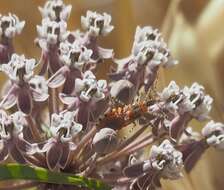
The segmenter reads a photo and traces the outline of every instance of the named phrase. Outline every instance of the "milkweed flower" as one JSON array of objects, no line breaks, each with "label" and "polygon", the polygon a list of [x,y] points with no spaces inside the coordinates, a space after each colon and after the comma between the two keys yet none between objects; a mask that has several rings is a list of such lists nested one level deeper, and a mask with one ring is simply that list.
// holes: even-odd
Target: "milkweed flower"
[{"label": "milkweed flower", "polygon": [[50,19],[46,18],[42,20],[42,25],[37,25],[38,39],[37,37],[36,42],[42,50],[42,59],[43,63],[42,68],[40,74],[43,75],[46,71],[46,69],[49,65],[50,70],[52,74],[54,73],[60,68],[61,64],[59,57],[58,51],[59,45],[58,43],[64,40],[65,40],[66,32],[67,25],[65,21],[55,22],[57,21],[51,21]]},{"label": "milkweed flower", "polygon": [[175,139],[179,139],[183,131],[187,126],[188,123],[194,118],[200,121],[205,120],[209,118],[209,114],[213,100],[209,95],[205,94],[204,87],[195,82],[190,88],[185,86],[182,90],[174,81],[171,81],[169,85],[163,91],[163,92],[159,94],[162,100],[158,105],[153,107],[154,111],[163,109],[170,113],[169,116],[169,120],[171,121],[170,126],[170,135]]},{"label": "milkweed flower", "polygon": [[61,51],[60,59],[64,66],[59,69],[49,80],[48,86],[52,88],[56,88],[64,84],[64,86],[63,93],[67,94],[71,94],[74,89],[75,85],[75,82],[76,78],[81,78],[82,76],[82,72],[88,69],[88,66],[90,62],[95,62],[91,60],[92,50],[87,49],[86,47],[78,43],[72,43],[72,44],[67,41],[60,44],[60,53]]},{"label": "milkweed flower", "polygon": [[[155,33],[156,37],[151,34],[153,28],[149,27],[142,27],[144,28],[137,27],[135,36],[135,40],[133,44],[132,50],[132,54],[128,57],[120,60],[114,60],[117,65],[117,69],[113,71],[110,75],[111,79],[116,81],[122,79],[128,80],[133,83],[136,88],[136,93],[144,85],[146,92],[151,87],[154,82],[156,78],[159,67],[161,65],[165,67],[169,67],[177,64],[177,62],[171,59],[169,51],[164,41],[159,37],[160,35],[159,33]],[[151,38],[147,37],[152,35]]]},{"label": "milkweed flower", "polygon": [[160,182],[160,178],[169,179],[174,180],[179,178],[183,176],[182,175],[181,171],[183,167],[182,153],[174,148],[172,144],[167,140],[165,140],[158,146],[154,145],[152,146],[150,155],[148,160],[134,164],[124,169],[124,174],[128,177],[134,178],[132,184],[130,185],[130,189],[143,189],[149,187],[153,188],[151,189],[157,188],[161,186]]},{"label": "milkweed flower", "polygon": [[6,15],[0,15],[0,33],[1,37],[9,38],[9,39],[13,37],[18,34],[20,34],[25,25],[25,21],[20,21],[18,17],[14,14],[9,13],[6,17]]},{"label": "milkweed flower", "polygon": [[[46,155],[47,165],[49,169],[53,170],[57,169],[57,167],[61,168],[65,168],[67,163],[68,163],[70,154],[72,150],[75,150],[76,146],[76,144],[72,142],[72,140],[77,134],[81,132],[82,128],[82,125],[75,122],[74,120],[75,112],[71,112],[67,111],[69,112],[62,112],[58,114],[54,114],[51,116],[51,120],[50,133],[52,137],[47,140],[46,142],[39,144],[40,150],[39,152],[46,152]],[[59,156],[54,156],[57,155]]]},{"label": "milkweed flower", "polygon": [[40,102],[44,101],[48,98],[48,94],[47,93],[43,93],[32,87],[29,83],[34,76],[34,72],[33,71],[36,65],[36,63],[34,59],[26,59],[24,55],[18,56],[20,55],[14,54],[13,54],[9,63],[1,65],[1,71],[5,73],[9,78],[12,82],[12,84],[6,95],[5,95],[0,104],[1,107],[5,109],[9,109],[15,105],[16,103],[17,105],[19,110],[26,114],[30,114],[32,110],[33,105],[33,101]]},{"label": "milkweed flower", "polygon": [[208,145],[213,146],[216,148],[223,149],[224,137],[224,125],[222,123],[218,122],[216,124],[213,120],[209,122],[208,122],[202,130],[202,134],[206,139],[206,143],[207,141]]},{"label": "milkweed flower", "polygon": [[107,84],[106,80],[96,80],[96,78],[94,74],[90,71],[86,71],[83,75],[83,79],[81,79],[77,78],[75,81],[74,94],[68,95],[62,93],[60,94],[60,98],[63,103],[68,105],[70,110],[77,110],[77,121],[83,125],[86,128],[90,120],[90,118],[95,114],[92,112],[97,112],[101,113],[105,110],[105,106],[107,106],[107,101],[103,102],[98,108],[98,104],[100,104],[100,101],[105,99],[108,95],[108,91]]},{"label": "milkweed flower", "polygon": [[105,36],[109,34],[113,29],[114,28],[111,24],[110,26],[111,18],[111,16],[106,13],[100,14],[96,12],[88,11],[87,10],[86,17],[82,16],[81,19],[82,28],[87,31],[86,35],[84,37],[83,43],[85,44],[87,48],[92,50],[93,52],[92,56],[91,58],[96,61],[98,62],[102,62],[102,60],[107,59],[113,58],[113,50],[111,49],[106,49],[101,47],[97,44],[97,40],[99,36]]},{"label": "milkweed flower", "polygon": [[1,15],[0,13],[0,64],[7,63],[10,59],[11,55],[14,53],[14,49],[12,41],[12,38],[16,35],[20,34],[23,29],[25,25],[25,21],[20,21],[18,17],[15,15],[10,13],[7,15]]},{"label": "milkweed flower", "polygon": [[27,125],[26,121],[22,112],[17,112],[11,115],[9,115],[5,112],[2,110],[0,110],[0,158],[0,162],[6,160],[9,155],[10,154],[13,159],[17,162],[25,164],[27,162],[23,155],[23,153],[30,155],[34,154],[37,150],[38,149],[36,145],[37,144],[32,144],[25,140],[23,136],[23,129],[25,125]]},{"label": "milkweed flower", "polygon": [[[223,150],[223,123],[211,121],[206,124],[201,133],[196,132],[190,123],[194,118],[198,123],[209,119],[213,100],[206,92],[204,87],[196,82],[189,86],[180,87],[173,79],[161,92],[156,89],[156,81],[160,69],[175,67],[178,63],[173,57],[159,30],[151,26],[137,27],[129,56],[121,60],[117,60],[113,49],[102,48],[99,43],[99,39],[110,34],[114,28],[112,24],[112,18],[109,14],[87,11],[86,15],[81,17],[82,30],[67,30],[67,23],[71,10],[71,5],[67,5],[61,0],[47,0],[43,7],[38,7],[42,17],[41,24],[36,27],[38,35],[34,42],[41,48],[41,56],[38,63],[33,59],[28,59],[23,55],[15,53],[12,43],[12,38],[21,32],[25,23],[12,14],[0,17],[0,74],[5,74],[8,79],[1,92],[0,103],[0,162],[4,162],[9,157],[16,162],[32,166],[39,166],[51,171],[64,172],[100,180],[108,185],[114,190],[153,190],[162,188],[161,179],[177,180],[183,176],[183,170],[190,172],[206,150],[211,146]],[[96,72],[107,58],[115,65],[109,70],[104,72],[108,74],[108,80],[99,78]],[[40,184],[43,189],[75,189],[71,186],[62,184],[59,178],[60,185],[44,183]],[[145,147],[150,148],[149,154],[145,154]],[[77,186],[77,190],[82,188]],[[40,185],[36,183],[31,185]]]},{"label": "milkweed flower", "polygon": [[49,0],[48,2],[47,0],[44,6],[45,7],[38,7],[41,14],[43,18],[50,18],[51,20],[59,22],[61,20],[67,21],[70,15],[72,7],[71,5],[65,5],[62,0]]},{"label": "milkweed flower", "polygon": [[90,35],[96,36],[101,35],[105,36],[106,35],[112,31],[114,27],[111,25],[110,24],[111,20],[111,16],[106,13],[100,14],[96,12],[88,11],[87,10],[86,17],[82,16],[81,18],[81,22],[83,29],[87,30],[89,32],[89,36]]}]

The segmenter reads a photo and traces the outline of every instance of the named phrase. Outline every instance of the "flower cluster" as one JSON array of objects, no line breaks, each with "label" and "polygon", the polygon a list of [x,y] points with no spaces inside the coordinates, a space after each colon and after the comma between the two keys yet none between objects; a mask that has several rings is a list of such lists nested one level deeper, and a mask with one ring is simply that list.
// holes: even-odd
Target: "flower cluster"
[{"label": "flower cluster", "polygon": [[[0,162],[4,161],[9,157],[19,163],[43,167],[51,171],[65,172],[99,179],[111,186],[113,189],[154,190],[161,187],[160,179],[176,180],[183,176],[182,171],[184,167],[189,173],[207,148],[212,147],[223,149],[224,137],[224,124],[209,121],[200,134],[194,131],[190,122],[195,118],[198,122],[208,120],[213,100],[205,91],[204,87],[196,83],[189,87],[180,87],[173,81],[159,93],[153,91],[159,70],[169,68],[176,65],[177,61],[173,59],[170,52],[159,30],[149,26],[143,27],[137,27],[130,56],[121,60],[117,60],[112,49],[106,49],[101,47],[98,42],[98,38],[109,34],[114,28],[111,24],[111,15],[88,11],[86,15],[81,17],[82,30],[67,31],[67,22],[72,9],[71,5],[65,5],[62,0],[48,0],[43,7],[39,7],[42,17],[41,25],[37,26],[38,36],[35,40],[36,44],[41,50],[41,57],[38,63],[33,59],[28,59],[23,55],[18,55],[13,49],[12,38],[23,29],[25,22],[20,21],[16,15],[0,16],[0,71],[5,74],[8,78],[1,93],[0,108]],[[109,80],[99,79],[95,73],[97,68],[99,70],[105,59],[110,59],[115,65],[108,74]],[[73,189],[69,186],[60,185],[42,184],[43,189]],[[123,128],[136,128],[123,138],[120,134],[124,132]],[[144,148],[152,145],[150,155],[143,154]],[[36,70],[38,65],[41,70]]]}]

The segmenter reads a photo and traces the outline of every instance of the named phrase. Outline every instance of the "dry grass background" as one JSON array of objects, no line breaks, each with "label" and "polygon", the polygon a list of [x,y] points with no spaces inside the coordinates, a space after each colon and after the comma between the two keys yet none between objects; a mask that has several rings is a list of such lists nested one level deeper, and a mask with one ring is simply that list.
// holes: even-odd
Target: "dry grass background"
[{"label": "dry grass background", "polygon": [[[215,99],[212,115],[216,120],[224,122],[224,104],[223,100],[224,92],[224,26],[223,22],[224,18],[224,0],[65,0],[65,2],[73,5],[72,14],[69,21],[69,30],[80,28],[80,15],[84,14],[88,9],[107,12],[112,15],[115,28],[111,35],[101,41],[104,47],[109,47],[114,48],[117,58],[125,57],[129,54],[131,47],[136,26],[152,25],[161,29],[173,53],[174,57],[180,61],[180,64],[175,68],[160,72],[160,79],[159,88],[169,83],[170,80],[175,80],[182,85],[191,83],[197,81],[205,86],[207,90]],[[223,190],[224,184],[224,153],[213,150],[209,150],[202,158],[190,175],[186,175],[182,180],[172,182],[164,181],[164,190]],[[41,17],[37,8],[38,5],[43,5],[44,0],[0,0],[0,13],[3,14],[10,12],[17,14],[22,19],[26,20],[26,25],[22,34],[15,39],[15,45],[17,53],[23,53],[28,57],[33,57],[38,58],[40,54],[40,50],[34,46],[33,41],[36,35],[36,29],[35,25],[40,23]],[[110,61],[103,66],[100,75],[105,77],[105,70],[109,68]],[[201,127],[194,123],[192,125],[198,129]]]}]

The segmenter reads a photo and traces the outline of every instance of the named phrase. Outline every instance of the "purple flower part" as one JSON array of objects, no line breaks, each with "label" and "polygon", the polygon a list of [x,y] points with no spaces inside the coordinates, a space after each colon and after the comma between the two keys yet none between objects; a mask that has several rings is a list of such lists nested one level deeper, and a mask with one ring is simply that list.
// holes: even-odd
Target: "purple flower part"
[{"label": "purple flower part", "polygon": [[47,81],[49,87],[52,88],[57,88],[64,84],[66,80],[66,75],[68,71],[69,70],[67,66],[64,66],[62,67],[48,79],[48,83]]},{"label": "purple flower part", "polygon": [[49,94],[44,94],[39,91],[36,90],[31,88],[32,96],[33,100],[36,102],[43,102],[47,100],[49,96]]},{"label": "purple flower part", "polygon": [[114,57],[114,50],[112,49],[107,49],[100,47],[98,47],[98,57],[100,57],[102,59],[110,59]]},{"label": "purple flower part", "polygon": [[[14,136],[10,137],[12,138],[8,140],[3,140],[4,146],[2,151],[2,155],[8,156],[4,154],[7,152],[9,152],[13,157],[14,159],[14,160],[18,160],[14,156],[16,157],[16,153],[17,155],[18,153],[20,158],[18,158],[19,159],[21,159],[21,156],[23,160],[24,159],[24,155],[32,155],[39,151],[37,144],[30,144],[28,141],[24,140],[22,136],[18,137],[14,135]],[[13,153],[11,152],[12,150],[13,152]]]},{"label": "purple flower part", "polygon": [[63,149],[62,147],[63,152],[61,157],[59,163],[60,168],[64,169],[68,163],[69,159],[69,156],[71,151],[70,147],[68,143],[64,144],[63,145]]},{"label": "purple flower part", "polygon": [[154,83],[157,77],[159,67],[155,67],[150,69],[150,68],[147,67],[145,73],[144,86],[146,93]]},{"label": "purple flower part", "polygon": [[191,171],[199,160],[203,154],[209,147],[207,143],[203,140],[199,141],[195,141],[191,143],[181,145],[177,147],[178,150],[182,152],[183,156],[183,160],[185,169],[188,173],[191,172]]},{"label": "purple flower part", "polygon": [[50,170],[55,170],[57,165],[60,161],[63,154],[63,147],[60,145],[62,144],[56,143],[54,144],[53,144],[47,152],[46,155],[47,164]]},{"label": "purple flower part", "polygon": [[155,173],[153,172],[149,173],[147,173],[142,176],[139,177],[133,181],[129,188],[131,190],[140,190],[144,189],[149,190],[158,190],[160,186],[161,188],[160,180],[159,176],[155,175]]},{"label": "purple flower part", "polygon": [[105,113],[108,108],[109,104],[109,97],[104,99],[97,101],[99,102],[95,102],[91,103],[89,110],[90,108],[90,121],[97,121],[101,115]]},{"label": "purple flower part", "polygon": [[51,77],[48,81],[48,86],[51,88],[57,88],[63,85],[64,83],[64,86],[62,92],[66,94],[71,94],[73,92],[75,85],[75,80],[82,77],[82,75],[81,71],[75,68],[70,68],[66,65],[62,67],[53,75]]},{"label": "purple flower part", "polygon": [[111,80],[115,81],[122,80],[123,76],[124,76],[126,71],[115,72],[114,68],[113,70],[112,68],[111,71],[108,75]]},{"label": "purple flower part", "polygon": [[9,152],[12,158],[17,162],[21,164],[26,164],[26,161],[24,157],[20,151],[18,149],[15,144],[8,145],[9,147]]},{"label": "purple flower part", "polygon": [[42,65],[40,70],[39,75],[43,76],[45,75],[47,70],[49,70],[51,75],[55,73],[60,69],[62,64],[61,63],[60,58],[59,60],[59,55],[58,48],[56,44],[52,44],[54,45],[48,45],[50,46],[45,48],[41,46],[42,50],[42,56],[40,62],[42,62]]},{"label": "purple flower part", "polygon": [[[54,170],[58,168],[64,169],[66,167],[69,160],[70,151],[75,150],[76,146],[74,143],[70,142],[62,142],[57,139],[53,137],[44,142],[38,144],[38,152],[43,153],[41,152],[46,152],[46,158],[48,167],[52,170]],[[55,156],[56,155],[58,156]]]},{"label": "purple flower part", "polygon": [[189,114],[190,113],[186,113],[182,115],[178,115],[173,118],[170,124],[170,137],[175,140],[178,140],[179,139],[186,128],[188,123],[192,118]]},{"label": "purple flower part", "polygon": [[51,46],[47,53],[48,55],[47,54],[48,60],[48,65],[50,73],[53,74],[57,72],[61,67],[62,64],[60,60],[58,51],[58,47],[54,45],[52,45],[52,48]]},{"label": "purple flower part", "polygon": [[53,21],[55,21],[59,22],[61,20],[67,21],[70,15],[72,7],[71,5],[65,5],[62,0],[49,0],[45,3],[44,7],[38,7],[39,10],[41,14],[42,18],[49,18]]},{"label": "purple flower part", "polygon": [[1,162],[5,161],[8,157],[8,148],[4,140],[0,140],[0,162]]},{"label": "purple flower part", "polygon": [[46,71],[47,71],[49,66],[48,63],[48,52],[47,54],[48,50],[46,49],[44,50],[42,50],[41,57],[39,61],[39,63],[42,63],[41,69],[40,70],[38,74],[38,75],[43,76],[45,75]]},{"label": "purple flower part", "polygon": [[135,86],[135,90],[136,92],[140,89],[143,84],[144,86],[145,74],[145,68],[143,65],[139,65],[137,61],[130,57],[128,57],[128,58],[120,60],[116,60],[117,65],[118,63],[117,71],[114,72],[109,74],[109,75],[112,79],[119,80],[123,79],[124,80],[128,80]]},{"label": "purple flower part", "polygon": [[82,73],[77,69],[71,69],[67,75],[64,85],[62,92],[66,94],[72,94],[73,90],[74,92],[75,84],[75,80],[78,78],[82,78]]},{"label": "purple flower part", "polygon": [[104,155],[109,153],[115,150],[118,144],[118,136],[116,131],[112,129],[108,128],[102,128],[96,133],[92,141],[93,148],[95,152],[101,155]]},{"label": "purple flower part", "polygon": [[49,151],[49,150],[51,147],[52,146],[57,142],[57,139],[56,139],[52,137],[53,138],[50,138],[47,140],[43,142],[41,142],[37,144],[38,148],[38,152],[41,153],[43,153]]},{"label": "purple flower part", "polygon": [[82,102],[79,106],[78,111],[76,117],[77,122],[83,125],[83,129],[85,130],[88,126],[89,120],[90,120],[90,116],[89,103]]},{"label": "purple flower part", "polygon": [[78,97],[76,97],[73,95],[69,95],[62,93],[61,94],[60,92],[59,97],[63,104],[68,105],[69,105],[70,109],[75,110],[76,110],[76,109],[79,105],[80,101]]},{"label": "purple flower part", "polygon": [[11,40],[7,40],[7,42],[3,41],[1,42],[0,47],[0,64],[8,63],[10,60],[11,55],[14,53],[14,48],[12,44]]},{"label": "purple flower part", "polygon": [[86,34],[81,41],[82,41],[83,45],[88,49],[92,50],[92,53],[91,58],[94,62],[92,63],[96,63],[94,65],[96,68],[100,62],[101,64],[104,59],[109,59],[114,57],[114,53],[113,49],[106,49],[99,46],[97,42],[97,37],[90,36],[87,34]]},{"label": "purple flower part", "polygon": [[19,89],[18,89],[17,85],[15,85],[13,84],[8,91],[6,95],[4,95],[2,101],[0,103],[0,107],[5,109],[7,110],[11,108],[16,104],[17,100],[17,94]]},{"label": "purple flower part", "polygon": [[151,164],[149,160],[147,160],[142,162],[141,162],[133,164],[133,165],[128,166],[125,168],[124,168],[123,172],[126,177],[135,178],[141,176],[146,173],[150,173],[152,172],[152,168]]},{"label": "purple flower part", "polygon": [[200,133],[196,132],[197,131],[192,131],[194,130],[190,127],[187,127],[184,131],[184,132],[181,136],[179,140],[180,145],[181,144],[186,144],[187,142],[187,144],[192,142],[200,140],[201,136]]},{"label": "purple flower part", "polygon": [[22,134],[19,134],[17,139],[16,137],[15,139],[15,143],[18,150],[24,154],[28,154],[29,155],[36,154],[34,153],[38,152],[39,149],[37,144],[36,143],[32,144],[27,141],[24,139]]},{"label": "purple flower part", "polygon": [[33,101],[31,91],[26,88],[21,88],[18,90],[17,101],[17,106],[19,110],[28,115],[31,114],[33,107]]}]

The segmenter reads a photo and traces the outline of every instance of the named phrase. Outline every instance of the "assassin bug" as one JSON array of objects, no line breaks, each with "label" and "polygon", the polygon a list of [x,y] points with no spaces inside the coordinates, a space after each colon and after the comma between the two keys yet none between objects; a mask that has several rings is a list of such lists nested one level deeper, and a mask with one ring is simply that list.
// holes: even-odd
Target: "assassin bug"
[{"label": "assassin bug", "polygon": [[105,113],[103,117],[99,119],[99,127],[102,128],[107,127],[116,130],[122,129],[122,128],[127,126],[133,122],[137,119],[139,119],[142,117],[149,117],[153,118],[154,117],[153,113],[149,113],[148,110],[148,108],[149,106],[154,104],[155,100],[149,100],[147,101],[140,101],[139,103],[126,105],[122,106],[118,106],[114,108],[113,108],[106,113]]}]

